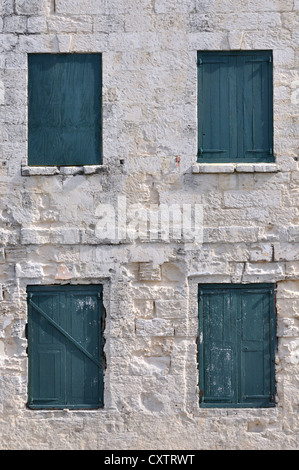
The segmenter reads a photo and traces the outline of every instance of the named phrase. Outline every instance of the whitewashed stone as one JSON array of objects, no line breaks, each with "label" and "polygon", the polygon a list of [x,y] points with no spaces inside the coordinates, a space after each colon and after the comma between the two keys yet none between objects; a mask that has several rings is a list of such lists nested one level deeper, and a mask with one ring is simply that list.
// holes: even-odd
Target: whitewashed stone
[{"label": "whitewashed stone", "polygon": [[272,261],[273,255],[273,246],[269,244],[262,244],[264,245],[254,247],[250,253],[250,260],[253,261]]},{"label": "whitewashed stone", "polygon": [[1,247],[0,250],[0,263],[4,263],[5,261],[5,251],[3,247]]},{"label": "whitewashed stone", "polygon": [[[298,0],[126,0],[3,0],[0,4],[0,393],[0,449],[66,449],[70,450],[139,449],[181,449],[234,450],[247,449],[296,450],[298,446],[298,411],[299,341],[298,134],[297,124],[299,75],[296,62],[298,41],[296,18]],[[198,376],[201,372],[198,360],[198,283],[255,283],[268,282],[275,284],[275,307],[277,319],[277,347],[275,360],[277,407],[265,409],[205,409],[199,407]],[[28,366],[25,331],[27,320],[27,284],[103,284],[104,314],[104,408],[99,410],[27,410]],[[258,50],[273,49],[274,85],[274,163],[197,163],[197,50]],[[102,165],[85,165],[78,167],[30,167],[27,163],[28,135],[27,55],[31,53],[70,53],[101,53],[103,64]],[[142,226],[136,237],[136,225],[143,222],[140,210],[161,205],[199,204],[203,206],[203,238],[187,244],[186,237],[152,238],[157,227]],[[126,237],[112,229],[104,239],[98,236],[99,208],[102,203],[113,208],[115,229],[119,220],[127,220]]]},{"label": "whitewashed stone", "polygon": [[160,318],[181,318],[183,317],[183,313],[186,308],[186,306],[184,302],[179,300],[159,300],[155,301],[155,308],[156,316]]},{"label": "whitewashed stone", "polygon": [[32,17],[28,17],[27,24],[27,31],[30,33],[41,33],[46,31],[47,29],[47,22],[45,17],[41,16],[30,16]]},{"label": "whitewashed stone", "polygon": [[39,245],[45,243],[49,243],[50,239],[50,230],[48,229],[40,229],[26,228],[22,228],[21,231],[21,243],[25,245],[30,244],[35,244]]},{"label": "whitewashed stone", "polygon": [[[153,300],[136,299],[134,302],[135,312],[136,310],[136,316],[142,318],[152,318],[154,314],[154,304]],[[157,309],[157,305],[155,303],[155,305]]]},{"label": "whitewashed stone", "polygon": [[267,280],[272,283],[276,279],[280,279],[284,277],[284,265],[280,263],[262,263],[256,262],[258,263],[246,263],[244,275],[244,281],[246,278],[247,282],[250,278],[250,277],[255,278],[258,280]]},{"label": "whitewashed stone", "polygon": [[299,276],[299,261],[289,261],[291,262],[286,262],[286,275],[295,276]]},{"label": "whitewashed stone", "polygon": [[39,176],[43,175],[47,176],[52,175],[60,173],[59,172],[58,168],[54,166],[48,167],[35,167],[23,165],[22,168],[22,175],[25,176],[35,176],[35,175]]},{"label": "whitewashed stone", "polygon": [[136,319],[136,335],[139,336],[153,337],[160,336],[174,336],[174,328],[172,322],[162,319],[155,318],[151,320],[149,319]]},{"label": "whitewashed stone", "polygon": [[198,163],[193,165],[193,172],[198,173],[233,173],[234,171],[234,166],[231,162],[231,164],[212,164]]},{"label": "whitewashed stone", "polygon": [[161,269],[159,266],[154,268],[152,264],[153,263],[145,263],[141,262],[140,265],[139,272],[139,276],[140,280],[145,281],[157,281],[161,280]]},{"label": "whitewashed stone", "polygon": [[9,33],[23,33],[26,31],[27,23],[27,18],[24,16],[6,16],[4,20],[3,31]]},{"label": "whitewashed stone", "polygon": [[1,2],[0,9],[0,14],[3,15],[8,15],[13,13],[13,9],[14,5],[13,4],[13,0],[4,0]]},{"label": "whitewashed stone", "polygon": [[76,15],[95,14],[104,13],[105,0],[98,0],[92,4],[85,0],[56,0],[56,12],[59,13],[69,15]]},{"label": "whitewashed stone", "polygon": [[27,264],[16,264],[16,276],[19,278],[38,278],[40,279],[43,275],[43,270],[41,266],[42,265],[30,263],[25,263]]},{"label": "whitewashed stone", "polygon": [[289,228],[289,236],[288,240],[291,242],[295,242],[298,243],[299,241],[299,225],[295,225]]},{"label": "whitewashed stone", "polygon": [[75,228],[59,228],[55,229],[51,229],[51,239],[52,243],[57,244],[62,244],[66,245],[73,244],[78,244],[80,241],[80,233],[79,229]]},{"label": "whitewashed stone", "polygon": [[132,374],[144,376],[149,375],[165,375],[169,373],[170,365],[170,357],[134,357],[130,365]]},{"label": "whitewashed stone", "polygon": [[257,206],[280,206],[280,193],[277,191],[274,192],[257,190],[255,191],[249,191],[245,192],[241,191],[227,192],[224,193],[224,203],[225,207],[230,207],[235,208]]},{"label": "whitewashed stone", "polygon": [[71,35],[67,34],[59,34],[61,35],[57,35],[58,51],[61,53],[67,53],[71,51],[72,38]]},{"label": "whitewashed stone", "polygon": [[56,17],[49,18],[47,22],[48,31],[54,33],[58,31],[66,33],[81,32],[92,32],[92,17],[88,16],[76,17],[54,16]]},{"label": "whitewashed stone", "polygon": [[5,90],[3,81],[0,80],[0,103],[2,106],[5,102]]},{"label": "whitewashed stone", "polygon": [[30,0],[30,2],[29,2],[25,0],[16,0],[15,3],[16,13],[19,15],[23,15],[21,14],[28,15],[41,14],[45,14],[49,11],[47,9],[49,6],[49,0]]}]

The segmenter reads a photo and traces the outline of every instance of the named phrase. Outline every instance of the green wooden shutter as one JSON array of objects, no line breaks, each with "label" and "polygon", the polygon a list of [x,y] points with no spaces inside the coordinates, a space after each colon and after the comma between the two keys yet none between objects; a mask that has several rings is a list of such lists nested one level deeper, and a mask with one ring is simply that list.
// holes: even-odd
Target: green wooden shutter
[{"label": "green wooden shutter", "polygon": [[[209,55],[203,53],[198,55],[198,88],[199,110],[199,159],[207,161],[224,161],[229,160],[234,142],[231,142],[230,130],[234,125],[234,120],[235,112],[232,108],[236,85],[232,77],[230,77],[231,59],[229,56]],[[231,101],[228,100],[228,96],[231,96]]]},{"label": "green wooden shutter", "polygon": [[272,104],[273,100],[272,83],[272,53],[268,51],[244,51],[240,52],[198,52],[198,161],[215,162],[248,162],[273,161],[273,113]]},{"label": "green wooden shutter", "polygon": [[29,395],[28,406],[32,408],[91,408],[103,406],[102,328],[102,302],[101,298],[102,286],[28,286],[28,343],[29,377],[28,389]]},{"label": "green wooden shutter", "polygon": [[240,364],[240,383],[239,394],[241,403],[259,404],[269,404],[273,403],[274,393],[272,381],[274,358],[274,352],[271,346],[273,342],[273,319],[271,315],[273,298],[273,293],[268,290],[249,289],[239,290],[239,304],[238,311],[240,315],[237,320],[240,325],[241,332],[239,344]]},{"label": "green wooden shutter", "polygon": [[236,366],[236,334],[234,317],[235,309],[234,300],[229,292],[219,292],[217,296],[207,292],[202,298],[203,320],[201,338],[203,350],[202,360],[204,360],[201,370],[204,374],[203,378],[205,385],[204,389],[206,402],[221,403],[233,403],[235,399],[235,392],[236,384],[234,375]]},{"label": "green wooden shutter", "polygon": [[259,52],[245,55],[238,58],[237,79],[239,93],[238,98],[238,110],[239,126],[243,131],[239,137],[239,149],[238,154],[243,156],[244,159],[253,159],[256,161],[264,161],[273,158],[273,136],[272,85],[272,54],[268,52]]},{"label": "green wooden shutter", "polygon": [[28,59],[28,165],[84,165],[101,163],[101,54],[29,54]]},{"label": "green wooden shutter", "polygon": [[274,356],[275,338],[274,307],[273,302],[274,296],[273,285],[199,285],[199,321],[200,329],[199,336],[200,340],[199,345],[200,395],[201,406],[212,407],[263,407],[274,406],[275,385],[274,374]]}]

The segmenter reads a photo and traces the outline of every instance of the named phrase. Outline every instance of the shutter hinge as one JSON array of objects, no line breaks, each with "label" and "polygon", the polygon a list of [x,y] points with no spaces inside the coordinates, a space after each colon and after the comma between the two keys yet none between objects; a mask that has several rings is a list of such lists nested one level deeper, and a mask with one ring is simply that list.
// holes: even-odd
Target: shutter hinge
[{"label": "shutter hinge", "polygon": [[269,63],[272,63],[272,57],[270,55],[269,59]]},{"label": "shutter hinge", "polygon": [[197,62],[197,65],[202,65],[203,61],[202,63],[202,59],[199,58]]},{"label": "shutter hinge", "polygon": [[201,397],[199,398],[203,398],[204,394],[204,390],[200,390],[199,396]]},{"label": "shutter hinge", "polygon": [[25,338],[28,339],[28,323],[26,323],[25,326]]}]

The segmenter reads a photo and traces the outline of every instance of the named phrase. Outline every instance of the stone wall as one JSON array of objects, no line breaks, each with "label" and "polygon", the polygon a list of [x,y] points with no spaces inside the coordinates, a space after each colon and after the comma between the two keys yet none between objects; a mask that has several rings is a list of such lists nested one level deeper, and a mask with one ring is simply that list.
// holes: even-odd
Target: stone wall
[{"label": "stone wall", "polygon": [[[0,449],[298,449],[299,305],[299,224],[298,117],[299,90],[298,57],[298,0],[94,0],[2,0],[0,7],[0,312]],[[197,349],[198,323],[197,284],[208,282],[276,282],[277,335],[276,368],[277,393],[275,409],[199,409]],[[27,319],[26,285],[31,284],[103,283],[106,316],[105,339],[105,407],[95,411],[34,411],[27,408],[27,360],[25,330]],[[274,82],[274,141],[275,165],[213,166],[197,165],[197,50],[273,49]],[[27,54],[34,52],[101,52],[103,62],[103,168],[82,168],[30,169],[27,165]],[[120,215],[124,205],[132,211],[128,221],[133,232],[142,208],[157,210],[162,204],[197,205],[203,208],[203,233],[199,243],[191,243],[187,237],[158,240],[147,231],[118,240],[109,235],[101,240],[98,235],[101,204],[111,204]]]}]

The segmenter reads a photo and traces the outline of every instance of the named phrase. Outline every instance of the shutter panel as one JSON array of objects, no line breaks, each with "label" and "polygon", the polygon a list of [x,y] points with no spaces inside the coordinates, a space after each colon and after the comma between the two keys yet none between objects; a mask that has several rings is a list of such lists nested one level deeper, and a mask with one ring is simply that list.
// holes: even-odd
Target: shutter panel
[{"label": "shutter panel", "polygon": [[238,105],[238,114],[241,118],[242,132],[243,139],[240,139],[240,143],[239,158],[252,159],[256,161],[263,161],[271,159],[273,154],[272,99],[272,57],[271,53],[265,52],[260,52],[255,54],[245,56],[240,58],[240,66],[238,69],[238,88],[240,91]]},{"label": "shutter panel", "polygon": [[232,316],[235,310],[231,308],[233,300],[229,292],[219,292],[216,296],[211,293],[205,295],[203,301],[203,318],[204,326],[203,333],[204,347],[203,351],[205,359],[204,374],[204,401],[210,403],[231,403],[234,401],[235,387],[235,381],[234,374],[236,355],[235,335],[234,322]]},{"label": "shutter panel", "polygon": [[271,316],[270,318],[271,306],[269,292],[264,292],[249,291],[240,293],[241,299],[240,311],[241,333],[240,351],[241,377],[240,384],[241,388],[240,393],[242,403],[255,403],[259,405],[267,404],[271,401],[271,397],[274,393],[272,386],[271,358],[273,359],[271,351]]},{"label": "shutter panel", "polygon": [[101,54],[29,54],[28,59],[28,71],[29,75],[28,84],[28,165],[77,165],[98,164],[101,160]]},{"label": "shutter panel", "polygon": [[199,355],[200,387],[200,398],[201,406],[212,407],[265,407],[274,406],[275,385],[274,374],[274,346],[275,342],[274,329],[274,307],[273,303],[274,293],[272,285],[205,285],[199,286],[199,324],[200,332]]},{"label": "shutter panel", "polygon": [[[29,314],[28,318],[29,332],[28,330],[30,340],[28,345],[29,363],[29,406],[33,405],[42,407],[45,405],[53,406],[61,404],[65,401],[65,378],[64,373],[66,352],[64,343],[56,332],[51,324],[34,309],[29,305]],[[52,319],[64,326],[64,320],[61,316],[61,306],[63,309],[63,303],[58,295],[49,295],[49,293],[43,293],[34,296],[35,301],[40,308],[46,311]]]},{"label": "shutter panel", "polygon": [[230,88],[234,86],[234,81],[229,81],[230,67],[230,57],[214,56],[203,53],[198,55],[198,98],[199,126],[198,130],[199,134],[198,140],[199,146],[199,159],[207,161],[210,160],[219,161],[229,159],[230,139],[230,134],[231,120],[235,117],[227,98],[231,93]]},{"label": "shutter panel", "polygon": [[272,53],[265,51],[237,52],[198,52],[198,161],[213,162],[246,162],[273,161],[273,132]]},{"label": "shutter panel", "polygon": [[[99,310],[98,307],[98,293],[96,292],[87,294],[79,291],[71,294],[68,298],[68,310],[73,313],[69,317],[69,330],[71,335],[95,358],[99,357],[99,351],[101,347],[100,332],[98,321]],[[100,392],[102,393],[101,387],[102,371],[98,369],[97,364],[93,362],[82,352],[75,345],[71,344],[68,350],[68,362],[70,366],[67,372],[68,374],[67,382],[69,383],[69,390],[68,403],[75,405],[80,403],[80,398],[86,404],[94,404],[98,398]]]},{"label": "shutter panel", "polygon": [[32,286],[28,288],[29,300],[28,336],[29,372],[29,407],[36,408],[87,408],[103,406],[103,372],[101,363],[102,345],[101,322],[102,315],[101,286]]}]

